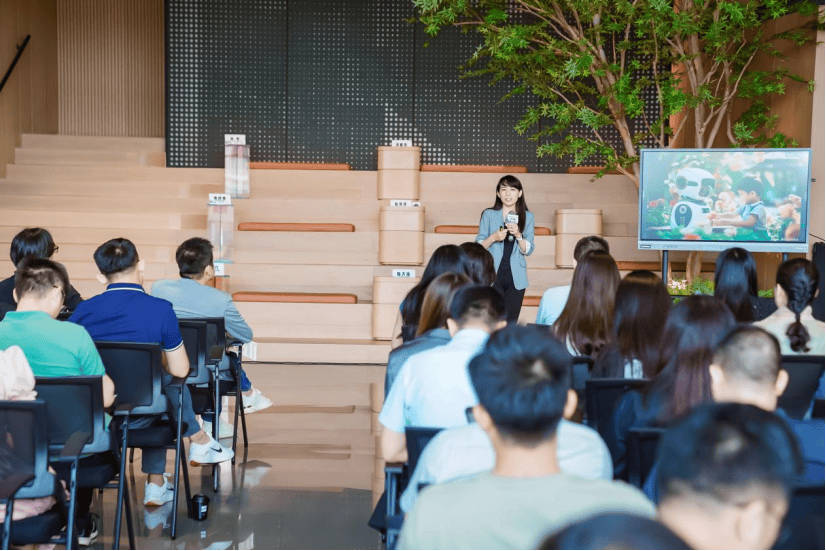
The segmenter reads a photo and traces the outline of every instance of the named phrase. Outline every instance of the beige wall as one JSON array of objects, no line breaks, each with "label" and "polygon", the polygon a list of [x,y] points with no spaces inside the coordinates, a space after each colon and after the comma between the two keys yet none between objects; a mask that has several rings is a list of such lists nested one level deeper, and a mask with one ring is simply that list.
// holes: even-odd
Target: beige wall
[{"label": "beige wall", "polygon": [[8,82],[0,93],[0,177],[5,177],[6,165],[14,161],[14,149],[20,146],[22,133],[58,133],[58,123],[56,13],[56,0],[1,0],[0,5],[0,80],[5,73],[17,52],[16,46],[21,45],[26,35],[30,34],[31,38]]},{"label": "beige wall", "polygon": [[819,31],[817,37],[819,43],[816,50],[815,85],[813,100],[810,146],[813,150],[812,177],[815,181],[812,185],[811,200],[810,233],[822,239],[826,237],[824,207],[826,200],[824,189],[826,185],[826,175],[824,169],[824,152],[826,148],[826,138],[824,134],[824,126],[826,126],[826,93],[824,93],[824,62],[824,41],[826,37],[823,31]]},{"label": "beige wall", "polygon": [[164,17],[163,0],[57,0],[59,68],[60,134],[147,137],[162,137],[164,133]]}]

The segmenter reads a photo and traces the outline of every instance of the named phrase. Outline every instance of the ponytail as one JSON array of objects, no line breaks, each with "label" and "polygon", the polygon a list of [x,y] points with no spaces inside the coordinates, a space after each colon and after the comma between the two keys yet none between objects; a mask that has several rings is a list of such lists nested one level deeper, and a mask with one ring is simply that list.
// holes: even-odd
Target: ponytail
[{"label": "ponytail", "polygon": [[817,289],[818,281],[818,274],[812,262],[802,258],[786,261],[779,267],[777,275],[777,284],[781,287],[788,297],[787,308],[795,314],[795,320],[787,329],[786,334],[789,338],[790,347],[794,352],[803,353],[810,351],[808,344],[811,338],[810,334],[801,321],[801,314],[812,302]]}]

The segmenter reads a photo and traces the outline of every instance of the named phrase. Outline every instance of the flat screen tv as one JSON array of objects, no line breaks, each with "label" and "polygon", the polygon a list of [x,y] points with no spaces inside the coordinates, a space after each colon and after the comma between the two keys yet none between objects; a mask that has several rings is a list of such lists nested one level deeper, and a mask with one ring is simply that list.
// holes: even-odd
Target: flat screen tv
[{"label": "flat screen tv", "polygon": [[811,149],[642,149],[641,163],[638,245],[639,249],[719,251],[736,245],[755,252],[808,252],[809,196],[811,176]]}]

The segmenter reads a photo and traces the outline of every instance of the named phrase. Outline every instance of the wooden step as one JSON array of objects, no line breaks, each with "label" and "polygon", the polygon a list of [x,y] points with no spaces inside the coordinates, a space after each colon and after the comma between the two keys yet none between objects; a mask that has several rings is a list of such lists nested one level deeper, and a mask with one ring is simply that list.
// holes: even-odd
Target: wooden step
[{"label": "wooden step", "polygon": [[355,232],[355,225],[346,223],[298,223],[276,222],[243,222],[238,224],[237,231],[258,231],[281,232],[309,232],[332,233],[350,233]]},{"label": "wooden step", "polygon": [[[123,230],[117,226],[107,227],[69,227],[56,224],[52,222],[41,226],[48,229],[59,246],[70,243],[79,244],[93,244],[97,246],[114,237],[119,236],[129,238],[136,246],[140,255],[142,245],[162,245],[176,247],[185,240],[191,237],[206,237],[205,228],[201,230],[185,229],[167,229],[153,228],[136,230],[132,229]],[[2,225],[3,216],[0,216],[0,241],[8,243],[25,227],[30,227],[35,224],[21,225]],[[0,257],[3,251],[0,248]]]},{"label": "wooden step", "polygon": [[19,165],[46,165],[69,166],[146,166],[165,167],[165,156],[163,152],[150,150],[146,151],[120,151],[69,149],[48,149],[16,148],[15,153],[15,163]]},{"label": "wooden step", "polygon": [[135,185],[141,185],[145,182],[224,184],[225,174],[224,169],[206,168],[173,168],[151,167],[112,167],[90,166],[70,166],[58,167],[35,165],[9,164],[7,168],[7,178],[15,180],[30,180],[52,182],[81,181],[117,182]]},{"label": "wooden step", "polygon": [[139,195],[127,199],[101,196],[97,197],[86,197],[79,199],[73,195],[43,195],[35,198],[30,196],[10,195],[3,198],[3,207],[11,209],[29,209],[58,211],[74,204],[85,213],[110,213],[115,212],[133,216],[186,215],[206,215],[208,207],[208,196],[196,198],[189,198],[167,197],[162,200],[155,196]]},{"label": "wooden step", "polygon": [[183,182],[176,183],[160,182],[145,182],[137,186],[129,182],[73,181],[62,181],[50,182],[0,179],[0,193],[6,196],[24,196],[36,203],[40,197],[68,195],[74,198],[103,198],[111,203],[115,197],[122,201],[126,198],[145,198],[153,200],[157,203],[168,198],[191,198],[200,200],[205,206],[210,193],[224,193],[224,184],[207,184]]},{"label": "wooden step", "polygon": [[334,363],[357,364],[386,364],[390,349],[389,342],[383,341],[347,339],[292,339],[270,338],[258,340],[256,337],[258,361],[273,362],[305,362],[329,364]]},{"label": "wooden step", "polygon": [[288,338],[307,339],[318,338],[368,340],[372,340],[372,304],[323,304],[301,303],[262,303],[236,302],[236,307],[253,330],[255,341],[264,338]]},{"label": "wooden step", "polygon": [[[66,261],[61,263],[65,266],[70,278],[70,281],[87,279],[93,281],[100,272],[94,262],[93,258],[90,257],[87,261]],[[164,263],[146,262],[145,276],[146,280],[153,281],[159,279],[179,279],[178,266],[173,263]],[[0,274],[14,272],[14,267],[10,259],[0,259]],[[149,291],[149,285],[145,288]]]},{"label": "wooden step", "polygon": [[124,236],[135,230],[161,229],[176,230],[183,229],[206,230],[207,215],[184,214],[145,213],[139,214],[124,212],[85,212],[81,210],[69,211],[57,211],[24,209],[16,209],[3,212],[0,218],[0,225],[21,229],[27,227],[52,227],[103,228],[110,229],[109,236]]},{"label": "wooden step", "polygon": [[497,174],[528,173],[527,167],[523,166],[487,165],[450,165],[424,164],[420,166],[420,172],[431,172],[452,173],[456,172],[469,173],[492,173]]},{"label": "wooden step", "polygon": [[320,170],[347,171],[351,168],[349,164],[343,163],[310,163],[288,162],[250,162],[248,167],[252,170]]},{"label": "wooden step", "polygon": [[[542,296],[533,296],[525,295],[523,299],[523,308],[528,307],[538,307],[540,303]],[[521,310],[520,313],[521,316]]]},{"label": "wooden step", "polygon": [[[101,243],[77,244],[69,242],[59,241],[52,231],[53,236],[58,244],[59,249],[52,259],[58,262],[64,263],[69,262],[92,262],[94,252]],[[136,245],[140,258],[147,262],[156,263],[175,263],[175,256],[176,246],[150,245]],[[0,241],[0,256],[5,251],[10,251],[10,242],[6,242]]]},{"label": "wooden step", "polygon": [[22,147],[26,148],[49,149],[71,149],[117,151],[154,150],[164,152],[164,138],[117,137],[103,136],[84,136],[49,134],[24,134],[22,136]]},{"label": "wooden step", "polygon": [[271,303],[326,304],[356,304],[357,300],[356,295],[350,294],[322,293],[290,293],[245,291],[233,293],[233,301],[238,302]]},{"label": "wooden step", "polygon": [[[473,235],[477,235],[479,225],[440,225],[434,227],[434,233],[439,234],[450,234]],[[535,226],[535,236],[550,236],[552,233],[549,227]]]}]

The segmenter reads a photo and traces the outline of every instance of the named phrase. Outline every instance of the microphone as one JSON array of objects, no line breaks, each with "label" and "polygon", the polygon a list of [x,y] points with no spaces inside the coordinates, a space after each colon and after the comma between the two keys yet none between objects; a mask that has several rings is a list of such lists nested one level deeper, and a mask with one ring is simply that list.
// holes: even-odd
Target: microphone
[{"label": "microphone", "polygon": [[[517,214],[512,210],[507,214],[507,215],[506,219],[508,224],[518,224],[519,220],[519,218]],[[513,242],[514,238],[513,234],[509,234],[508,239],[508,240]]]}]

